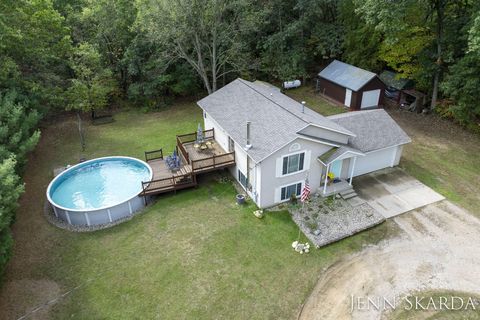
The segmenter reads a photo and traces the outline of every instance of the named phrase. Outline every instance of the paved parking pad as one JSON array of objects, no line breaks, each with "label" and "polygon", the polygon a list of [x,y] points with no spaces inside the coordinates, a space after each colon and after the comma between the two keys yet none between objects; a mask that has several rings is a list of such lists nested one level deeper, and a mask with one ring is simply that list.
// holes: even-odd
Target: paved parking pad
[{"label": "paved parking pad", "polygon": [[401,214],[445,199],[444,197],[398,168],[389,168],[359,177],[354,178],[353,183],[354,188],[360,199],[366,202],[380,213],[386,218],[394,217]]}]

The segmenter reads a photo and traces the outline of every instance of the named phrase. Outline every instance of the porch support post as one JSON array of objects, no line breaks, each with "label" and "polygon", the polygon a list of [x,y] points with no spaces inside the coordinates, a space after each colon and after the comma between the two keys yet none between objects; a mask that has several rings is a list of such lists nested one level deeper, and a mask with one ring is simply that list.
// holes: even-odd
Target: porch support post
[{"label": "porch support post", "polygon": [[326,167],[325,178],[323,192],[323,194],[326,194],[327,185],[328,177],[329,168],[330,164],[329,163]]},{"label": "porch support post", "polygon": [[351,168],[349,183],[351,186],[352,184],[353,177],[355,165],[357,157],[356,155],[353,159],[352,170]]}]

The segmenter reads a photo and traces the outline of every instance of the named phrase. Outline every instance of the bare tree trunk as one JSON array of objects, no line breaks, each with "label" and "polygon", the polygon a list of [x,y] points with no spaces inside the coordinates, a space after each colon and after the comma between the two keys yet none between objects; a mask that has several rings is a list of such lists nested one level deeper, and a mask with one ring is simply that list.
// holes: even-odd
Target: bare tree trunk
[{"label": "bare tree trunk", "polygon": [[197,34],[195,34],[195,47],[197,52],[198,66],[199,71],[200,75],[202,78],[206,87],[208,94],[210,94],[213,92],[211,86],[207,73],[204,66],[201,44]]},{"label": "bare tree trunk", "polygon": [[212,88],[212,92],[215,92],[217,89],[217,64],[216,45],[216,30],[213,31],[212,44]]},{"label": "bare tree trunk", "polygon": [[86,144],[85,141],[84,132],[82,124],[82,120],[81,118],[80,111],[77,111],[77,115],[78,127],[80,139],[82,150],[83,151],[85,151]]},{"label": "bare tree trunk", "polygon": [[438,96],[438,92],[440,79],[442,71],[443,62],[442,53],[443,29],[444,20],[444,16],[445,0],[436,0],[434,4],[437,15],[436,38],[437,36],[437,55],[436,68],[433,83],[432,95],[430,109],[432,110],[436,107]]}]

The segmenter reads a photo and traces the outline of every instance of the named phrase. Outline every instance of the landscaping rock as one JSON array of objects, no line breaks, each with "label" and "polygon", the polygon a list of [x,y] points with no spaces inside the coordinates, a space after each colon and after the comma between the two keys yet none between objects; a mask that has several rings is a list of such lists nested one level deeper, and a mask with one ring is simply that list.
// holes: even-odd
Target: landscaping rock
[{"label": "landscaping rock", "polygon": [[253,213],[256,217],[260,219],[264,217],[264,215],[263,210],[257,210],[253,212]]},{"label": "landscaping rock", "polygon": [[302,231],[317,248],[339,240],[376,225],[383,222],[385,218],[367,203],[363,203],[355,206],[343,199],[313,197],[311,202],[307,204],[305,209],[312,208],[315,210],[309,212],[308,218],[306,217],[301,207],[293,207],[289,208],[292,218]]}]

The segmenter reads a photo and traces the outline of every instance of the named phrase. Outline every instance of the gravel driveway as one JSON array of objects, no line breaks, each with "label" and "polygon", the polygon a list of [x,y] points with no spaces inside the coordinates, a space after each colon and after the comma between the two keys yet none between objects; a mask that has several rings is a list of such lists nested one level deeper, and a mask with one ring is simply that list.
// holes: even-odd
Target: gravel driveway
[{"label": "gravel driveway", "polygon": [[381,312],[373,309],[366,311],[357,309],[351,312],[351,296],[360,297],[403,297],[415,291],[434,290],[454,290],[480,295],[480,247],[478,243],[480,232],[480,221],[462,209],[447,201],[442,201],[396,217],[392,219],[402,230],[399,236],[375,246],[369,247],[357,254],[337,263],[326,271],[319,280],[311,295],[307,300],[299,317],[301,319],[382,319],[387,316]]}]

